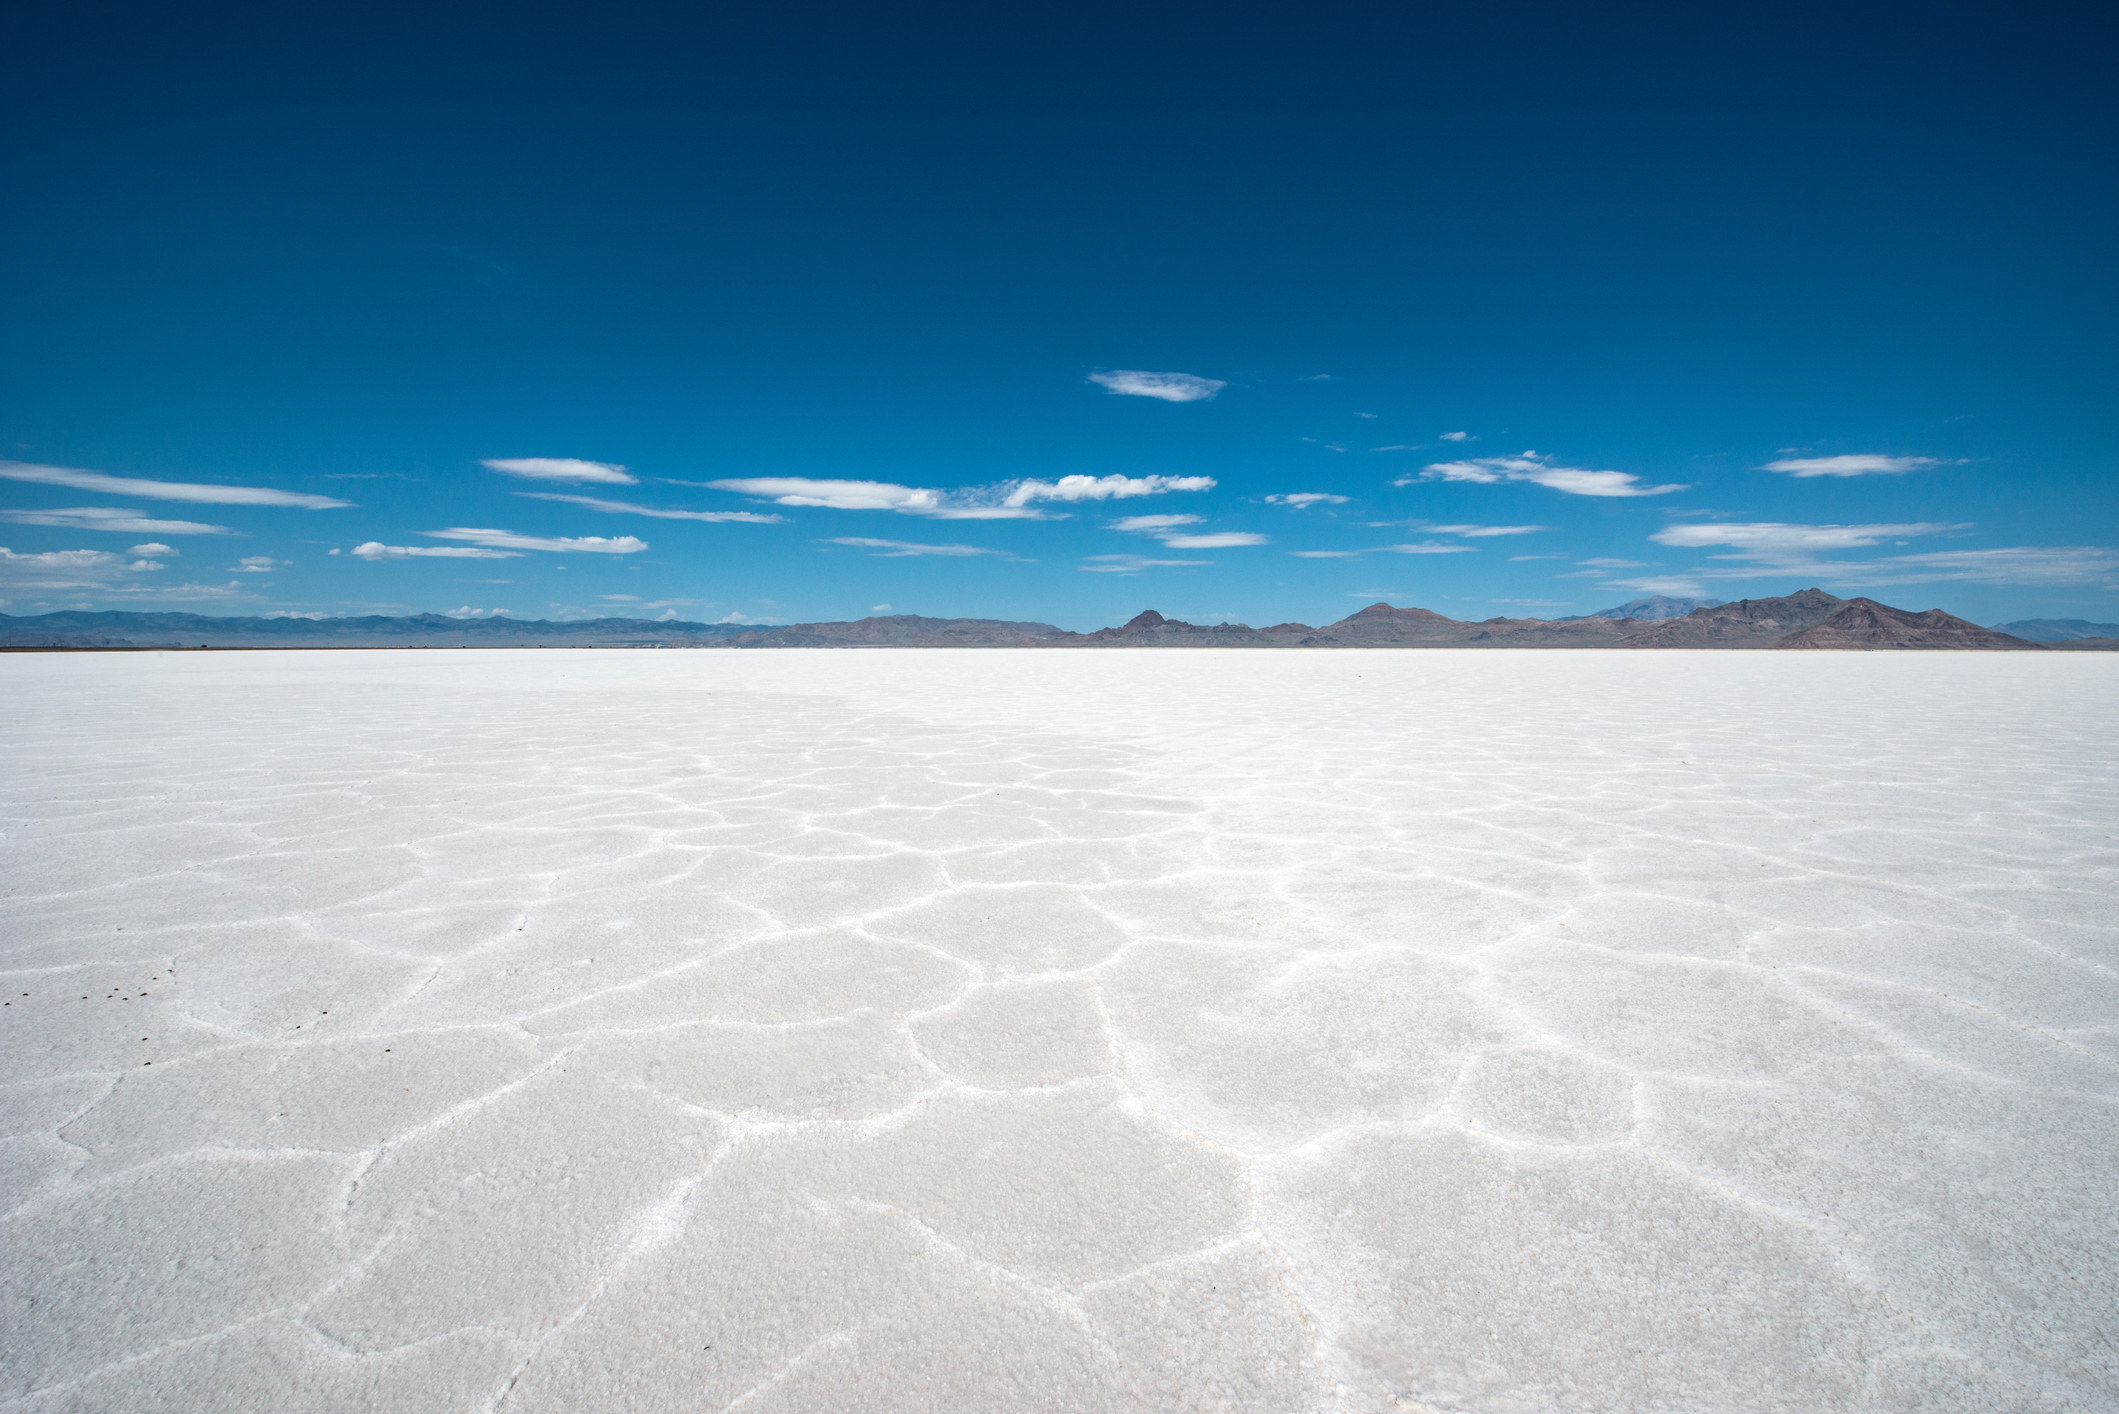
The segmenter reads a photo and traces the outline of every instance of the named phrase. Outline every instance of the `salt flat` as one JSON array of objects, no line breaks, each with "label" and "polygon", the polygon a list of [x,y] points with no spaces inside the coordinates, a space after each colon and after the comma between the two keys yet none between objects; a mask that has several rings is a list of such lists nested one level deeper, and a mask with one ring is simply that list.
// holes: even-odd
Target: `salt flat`
[{"label": "salt flat", "polygon": [[11,656],[0,661],[5,1008],[0,1010],[0,1407],[24,1410],[2114,1410],[2119,1391],[2119,658],[2103,655],[442,651]]}]

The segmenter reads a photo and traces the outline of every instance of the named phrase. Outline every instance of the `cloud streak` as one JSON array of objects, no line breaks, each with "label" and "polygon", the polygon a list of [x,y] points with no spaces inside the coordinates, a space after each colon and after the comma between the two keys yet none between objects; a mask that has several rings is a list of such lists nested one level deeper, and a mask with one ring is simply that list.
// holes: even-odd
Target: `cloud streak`
[{"label": "cloud streak", "polygon": [[1112,394],[1151,398],[1176,403],[1186,403],[1210,400],[1228,384],[1224,381],[1178,372],[1156,372],[1140,370],[1108,370],[1089,373],[1088,381],[1103,387]]},{"label": "cloud streak", "polygon": [[482,460],[481,465],[498,473],[529,479],[578,483],[637,484],[637,478],[629,474],[623,465],[568,458],[508,458]]},{"label": "cloud streak", "polygon": [[1074,503],[1129,499],[1175,492],[1207,491],[1217,485],[1214,477],[1129,476],[1113,474],[1099,477],[1072,474],[1053,481],[1028,479],[949,491],[886,482],[788,477],[732,478],[707,482],[705,486],[787,506],[860,511],[885,511],[943,520],[1055,519],[1055,512],[1038,508],[1038,502]]},{"label": "cloud streak", "polygon": [[176,482],[113,476],[93,471],[0,460],[0,478],[66,487],[72,489],[179,502],[328,509],[350,506],[351,502],[324,496],[266,488],[220,484]]},{"label": "cloud streak", "polygon": [[519,497],[572,504],[606,513],[629,514],[669,520],[686,520],[714,523],[775,524],[785,522],[785,516],[742,511],[712,512],[650,507],[632,503],[566,493],[516,492]]},{"label": "cloud streak", "polygon": [[965,557],[1004,554],[998,550],[959,544],[931,544],[865,537],[834,537],[818,542],[874,550],[878,557],[890,558],[924,556]]},{"label": "cloud streak", "polygon": [[1759,469],[1777,472],[1800,478],[1833,477],[1853,477],[1878,474],[1895,475],[1947,464],[1940,459],[1918,456],[1895,456],[1876,454],[1849,454],[1822,458],[1786,458],[1763,464]]},{"label": "cloud streak", "polygon": [[518,551],[456,546],[394,546],[370,540],[354,546],[348,553],[357,558],[370,561],[415,558],[489,559],[521,557]]},{"label": "cloud streak", "polygon": [[1535,484],[1567,494],[1600,497],[1628,497],[1662,495],[1687,489],[1684,484],[1642,485],[1637,475],[1611,470],[1597,470],[1562,466],[1532,450],[1519,455],[1472,459],[1431,464],[1416,476],[1402,477],[1393,484],[1403,487],[1418,481],[1443,481],[1482,484],[1521,482]]},{"label": "cloud streak", "polygon": [[554,538],[520,535],[501,529],[452,527],[442,531],[420,532],[426,537],[470,542],[484,549],[570,553],[628,554],[648,550],[648,543],[631,536]]},{"label": "cloud streak", "polygon": [[1193,567],[1209,565],[1212,561],[1183,559],[1161,559],[1128,554],[1110,554],[1085,557],[1083,562],[1077,568],[1085,572],[1129,574],[1156,567]]},{"label": "cloud streak", "polygon": [[1296,509],[1305,509],[1314,505],[1328,505],[1347,504],[1349,497],[1330,493],[1303,492],[1270,494],[1264,498],[1268,504],[1281,505]]},{"label": "cloud streak", "polygon": [[234,534],[228,527],[198,522],[153,518],[138,510],[103,507],[78,507],[73,508],[0,512],[0,519],[20,524],[128,534],[165,535]]}]

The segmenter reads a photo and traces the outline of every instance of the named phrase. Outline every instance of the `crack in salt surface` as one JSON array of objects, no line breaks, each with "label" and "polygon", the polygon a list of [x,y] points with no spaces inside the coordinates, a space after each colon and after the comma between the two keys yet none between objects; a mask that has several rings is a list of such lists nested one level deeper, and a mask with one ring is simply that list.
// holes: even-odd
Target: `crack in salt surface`
[{"label": "crack in salt surface", "polygon": [[[936,1370],[1012,1372],[1086,1406],[1500,1410],[1668,1408],[1679,1368],[1691,1408],[2097,1407],[2119,1403],[2106,1311],[2119,1306],[2111,1095],[2100,1088],[2119,1014],[2118,682],[2103,662],[1746,655],[602,654],[10,658],[0,777],[10,891],[0,902],[0,1114],[26,1167],[0,1170],[5,1296],[28,1315],[0,1361],[0,1408],[157,1381],[273,1320],[309,1331],[315,1362],[230,1374],[229,1401],[288,1405],[349,1360],[401,1407],[440,1361],[467,1408],[590,1408],[622,1377],[643,1402],[751,1408],[794,1388],[910,1390]],[[290,1243],[271,1269],[226,1264],[184,1193],[206,1180],[249,1194],[251,1231]],[[520,1255],[490,1294],[404,1260],[470,1221]],[[283,1070],[314,1090],[297,1143],[271,1143],[257,1086]],[[428,1195],[356,1222],[368,1184],[411,1163]],[[687,1363],[699,1327],[749,1332],[740,1368]],[[464,1078],[413,1094],[379,1058],[416,1052]],[[211,1331],[201,1335],[143,1273],[173,1259]],[[1070,1286],[980,1254],[1035,1250],[1098,1277]],[[602,1110],[624,1114],[643,1157],[605,1165]],[[292,1163],[336,1175],[319,1188],[241,1186]],[[925,1375],[904,1343],[912,1329],[955,1331]],[[118,1019],[96,987],[162,974]],[[871,1267],[881,1295],[841,1311],[833,1290]],[[1026,1303],[1005,1327],[981,1294],[1004,1287]],[[119,1201],[155,1205],[149,1228],[112,1225]],[[1546,1250],[1497,1259],[1529,1227],[1555,1234]],[[1908,1006],[1993,1019],[1962,1034]],[[926,1283],[917,1322],[884,1294]],[[127,715],[145,688],[159,705],[151,733]],[[1750,1320],[1721,1327],[1733,1283]],[[817,1205],[775,1219],[777,1191]]]}]

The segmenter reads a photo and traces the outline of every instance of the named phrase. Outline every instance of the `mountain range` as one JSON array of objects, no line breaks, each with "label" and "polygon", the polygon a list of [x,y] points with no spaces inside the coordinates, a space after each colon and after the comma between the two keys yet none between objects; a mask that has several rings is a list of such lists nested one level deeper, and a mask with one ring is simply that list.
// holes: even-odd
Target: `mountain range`
[{"label": "mountain range", "polygon": [[1192,624],[1148,610],[1121,626],[1081,634],[1040,622],[897,615],[769,627],[616,618],[570,621],[453,618],[434,614],[340,618],[240,618],[167,613],[65,612],[29,617],[0,616],[0,642],[9,647],[601,647],[634,646],[717,648],[838,647],[1160,647],[1407,648],[1978,649],[2119,648],[2115,638],[2086,636],[2044,644],[1932,609],[1912,613],[1865,598],[1842,599],[1812,587],[1786,596],[1725,602],[1703,601],[1680,613],[1659,596],[1589,616],[1556,620],[1498,617],[1473,622],[1378,602],[1324,627],[1288,622],[1257,629],[1243,624]]}]

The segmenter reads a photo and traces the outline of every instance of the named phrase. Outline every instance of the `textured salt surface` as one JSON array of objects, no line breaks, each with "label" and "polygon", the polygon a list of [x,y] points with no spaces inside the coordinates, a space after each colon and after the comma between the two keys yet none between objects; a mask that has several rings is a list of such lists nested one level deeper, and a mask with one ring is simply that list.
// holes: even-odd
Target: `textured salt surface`
[{"label": "textured salt surface", "polygon": [[0,1060],[0,1407],[25,1410],[2050,1410],[2119,1408],[2119,906],[2119,659],[1860,655],[594,652],[35,656],[0,660],[6,882]]}]

